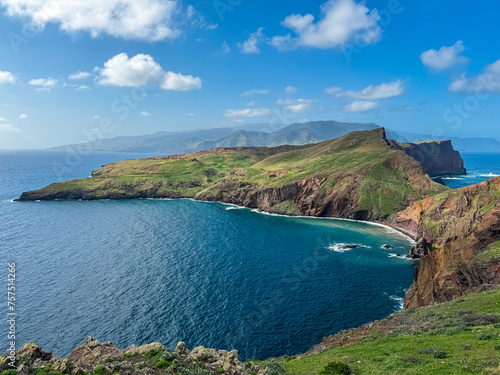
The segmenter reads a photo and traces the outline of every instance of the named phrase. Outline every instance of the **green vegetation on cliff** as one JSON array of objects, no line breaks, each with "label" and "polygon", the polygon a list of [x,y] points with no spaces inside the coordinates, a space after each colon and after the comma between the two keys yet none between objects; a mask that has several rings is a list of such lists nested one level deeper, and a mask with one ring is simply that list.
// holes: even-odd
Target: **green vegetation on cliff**
[{"label": "green vegetation on cliff", "polygon": [[20,200],[162,198],[192,198],[200,200],[221,201],[282,213],[318,216],[334,216],[358,219],[382,219],[407,207],[410,202],[447,190],[444,186],[434,183],[418,162],[402,151],[393,149],[387,141],[384,128],[370,131],[355,132],[334,140],[306,146],[284,146],[273,148],[233,148],[217,149],[190,154],[125,161],[107,165],[94,172],[91,178],[53,184],[43,189],[22,194]]},{"label": "green vegetation on cliff", "polygon": [[413,252],[421,258],[415,280],[405,299],[406,307],[418,307],[438,302],[445,302],[472,292],[476,292],[500,284],[499,244],[500,238],[500,178],[496,177],[478,184],[442,193],[415,203],[395,216],[393,223],[397,227],[413,231],[418,243]]}]

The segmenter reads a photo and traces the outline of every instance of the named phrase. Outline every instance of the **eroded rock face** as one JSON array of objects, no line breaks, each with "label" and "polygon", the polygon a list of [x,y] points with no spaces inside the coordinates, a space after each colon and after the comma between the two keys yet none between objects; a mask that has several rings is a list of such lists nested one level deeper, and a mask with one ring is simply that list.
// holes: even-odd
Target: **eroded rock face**
[{"label": "eroded rock face", "polygon": [[445,193],[414,203],[406,210],[399,213],[393,217],[394,225],[405,230],[417,239],[417,245],[412,251],[412,256],[421,260],[415,274],[415,281],[407,293],[405,300],[405,307],[419,307],[439,302],[445,302],[471,292],[476,292],[486,285],[500,284],[500,259],[494,256],[490,259],[477,257],[500,239],[500,178],[495,178],[479,184]]},{"label": "eroded rock face", "polygon": [[441,141],[433,141],[417,143],[410,143],[398,144],[397,142],[390,140],[391,144],[393,148],[405,151],[409,155],[421,163],[431,177],[446,175],[464,175],[467,173],[464,165],[464,161],[458,151],[454,150],[451,141],[447,140]]}]

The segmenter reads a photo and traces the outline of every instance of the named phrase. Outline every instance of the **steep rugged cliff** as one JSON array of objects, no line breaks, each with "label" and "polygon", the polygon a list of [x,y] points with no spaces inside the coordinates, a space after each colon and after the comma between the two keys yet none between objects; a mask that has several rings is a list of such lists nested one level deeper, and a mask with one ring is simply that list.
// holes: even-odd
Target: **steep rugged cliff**
[{"label": "steep rugged cliff", "polygon": [[36,200],[76,199],[187,198],[200,200],[225,202],[277,213],[296,215],[325,216],[371,220],[384,220],[416,200],[431,196],[449,189],[432,181],[420,163],[402,151],[393,149],[387,140],[384,128],[370,131],[354,132],[334,140],[306,146],[283,146],[275,148],[223,148],[182,155],[125,161],[107,165],[94,172],[90,178],[53,184],[41,190],[24,193],[19,200],[23,201]]},{"label": "steep rugged cliff", "polygon": [[398,143],[394,141],[390,141],[391,145],[396,149],[405,151],[409,155],[421,163],[431,177],[434,177],[442,175],[466,175],[466,170],[464,167],[464,162],[459,152],[454,150],[451,141],[447,140],[442,141],[432,141],[416,143]]},{"label": "steep rugged cliff", "polygon": [[450,300],[468,293],[491,287],[500,283],[500,180],[498,177],[479,184],[447,192],[413,203],[410,207],[396,215],[393,219],[395,226],[404,230],[416,238],[418,242],[412,253],[414,257],[422,258],[415,274],[415,281],[406,296],[406,307],[417,307]]}]

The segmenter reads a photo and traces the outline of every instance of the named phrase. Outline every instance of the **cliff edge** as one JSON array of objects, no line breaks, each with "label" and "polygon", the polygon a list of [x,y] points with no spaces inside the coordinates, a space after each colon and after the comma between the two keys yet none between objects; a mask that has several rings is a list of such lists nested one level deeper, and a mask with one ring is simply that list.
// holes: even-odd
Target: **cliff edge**
[{"label": "cliff edge", "polygon": [[394,225],[415,237],[418,242],[412,253],[413,257],[421,259],[415,273],[415,281],[407,293],[405,307],[418,307],[451,300],[469,293],[495,287],[500,283],[500,176],[479,184],[443,193],[414,203],[393,218]]},{"label": "cliff edge", "polygon": [[431,177],[434,177],[446,175],[466,175],[467,172],[464,166],[464,161],[458,151],[454,150],[452,142],[448,140],[438,141],[431,141],[415,143],[398,143],[391,140],[390,143],[396,149],[405,151],[409,155],[421,163]]}]

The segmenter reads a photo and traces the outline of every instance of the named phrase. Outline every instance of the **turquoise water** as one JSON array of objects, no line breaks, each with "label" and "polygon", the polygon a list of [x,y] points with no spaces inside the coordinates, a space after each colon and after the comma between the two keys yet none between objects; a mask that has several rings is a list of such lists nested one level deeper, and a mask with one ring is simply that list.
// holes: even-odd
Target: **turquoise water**
[{"label": "turquoise water", "polygon": [[[111,341],[121,347],[159,341],[172,348],[183,339],[189,347],[202,345],[219,349],[238,349],[242,358],[264,358],[304,352],[329,334],[381,318],[400,309],[405,290],[412,283],[414,262],[395,255],[407,253],[412,245],[408,239],[381,226],[346,221],[279,217],[225,205],[184,200],[72,201],[12,203],[23,191],[42,187],[53,181],[85,177],[94,169],[108,162],[139,156],[118,154],[93,154],[68,164],[67,154],[56,152],[0,151],[0,252],[3,261],[17,263],[18,345],[32,341],[59,355],[65,355],[90,335],[102,341]],[[341,243],[361,245],[356,249],[342,252],[339,248]],[[7,332],[6,319],[1,319],[0,330]],[[5,263],[0,278],[5,280],[7,268]],[[382,249],[383,244],[391,244],[395,249]]]}]

